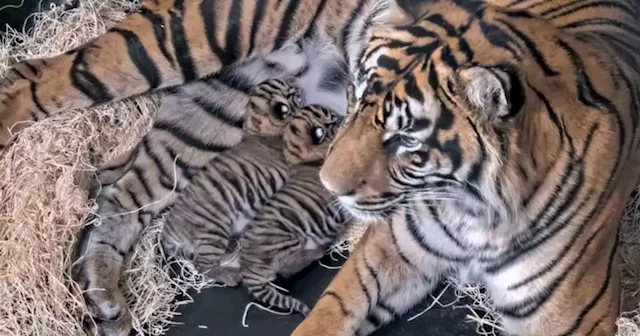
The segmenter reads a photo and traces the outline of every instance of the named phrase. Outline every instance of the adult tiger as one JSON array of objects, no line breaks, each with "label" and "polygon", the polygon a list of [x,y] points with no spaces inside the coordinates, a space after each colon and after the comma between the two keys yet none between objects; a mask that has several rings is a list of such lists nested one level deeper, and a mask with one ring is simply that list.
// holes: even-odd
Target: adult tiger
[{"label": "adult tiger", "polygon": [[294,332],[294,336],[337,335],[367,335],[398,314],[402,314],[431,291],[441,277],[453,272],[486,284],[507,335],[614,335],[619,306],[619,274],[616,248],[620,215],[639,175],[640,27],[637,8],[629,1],[438,1],[426,5],[401,25],[375,30],[359,64],[347,120],[334,140],[320,174],[323,184],[357,217],[379,224],[372,226],[310,314]]}]

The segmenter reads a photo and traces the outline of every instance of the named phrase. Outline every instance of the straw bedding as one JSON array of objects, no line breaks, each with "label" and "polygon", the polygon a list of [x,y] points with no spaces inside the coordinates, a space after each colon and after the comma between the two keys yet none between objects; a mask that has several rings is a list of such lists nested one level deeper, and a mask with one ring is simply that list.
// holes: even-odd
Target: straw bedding
[{"label": "straw bedding", "polygon": [[[83,302],[67,273],[70,264],[69,253],[84,216],[92,209],[93,203],[87,199],[87,187],[95,175],[96,168],[111,158],[131,148],[148,129],[158,102],[158,96],[149,95],[90,109],[67,111],[25,129],[12,146],[0,154],[0,302],[0,335],[82,335],[81,319],[86,313]],[[162,221],[158,221],[146,230],[131,259],[123,283],[130,301],[136,329],[140,334],[161,335],[166,331],[178,305],[189,302],[188,289],[198,290],[211,285],[211,281],[192,271],[189,264],[176,260],[166,260],[157,244]],[[58,9],[36,15],[34,28],[28,33],[9,30],[0,39],[0,78],[10,65],[22,59],[51,56],[75,47],[100,34],[125,16],[125,11],[135,9],[138,4],[131,0],[85,0],[76,9],[65,11]],[[640,195],[635,193],[628,205],[623,221],[622,257],[625,266],[623,277],[627,311],[619,318],[620,336],[640,336],[640,308],[636,296],[640,282]],[[479,323],[478,333],[491,334],[495,330],[489,302],[482,289],[476,286],[458,286],[452,278],[451,284],[460,296],[471,296],[474,306],[489,311],[480,315],[470,310],[469,318]],[[355,229],[337,249],[351,249],[361,230]],[[169,277],[169,266],[174,263],[183,263],[182,273],[175,277]],[[442,305],[435,294],[432,306]],[[173,300],[179,295],[187,298],[179,302]]]}]

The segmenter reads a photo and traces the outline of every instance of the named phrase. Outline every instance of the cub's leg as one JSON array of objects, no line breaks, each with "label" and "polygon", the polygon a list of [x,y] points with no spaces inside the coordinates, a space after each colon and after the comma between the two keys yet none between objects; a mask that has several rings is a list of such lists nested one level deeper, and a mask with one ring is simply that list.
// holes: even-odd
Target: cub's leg
[{"label": "cub's leg", "polygon": [[289,295],[284,294],[278,291],[274,286],[270,285],[270,282],[275,281],[277,277],[277,270],[273,264],[273,260],[265,260],[264,253],[252,253],[259,252],[248,249],[242,252],[241,259],[241,274],[242,282],[250,294],[260,302],[285,311],[292,311],[307,315],[309,311],[308,306],[301,301]]},{"label": "cub's leg", "polygon": [[437,263],[427,257],[420,259],[422,264],[435,266],[426,273],[421,272],[405,255],[400,253],[393,237],[388,223],[380,223],[370,227],[314,307],[307,318],[297,327],[291,336],[314,336],[318,335],[335,336],[367,335],[389,322],[397,315],[403,314],[420,301],[436,286],[444,270],[437,267]]},{"label": "cub's leg", "polygon": [[[249,92],[252,87],[267,79],[293,76],[307,66],[305,56],[295,45],[282,49],[272,54],[265,60],[258,59],[235,68],[229,67],[214,76],[177,88],[164,98],[152,129],[131,152],[110,163],[99,172],[99,182],[94,191],[98,208],[96,219],[100,225],[87,224],[78,241],[72,275],[81,287],[90,311],[98,324],[96,332],[100,332],[104,335],[127,335],[131,327],[126,303],[118,285],[124,266],[125,259],[143,228],[161,211],[172,204],[177,196],[194,174],[219,153],[239,143],[242,137],[241,127]],[[279,65],[273,67],[274,60]]]},{"label": "cub's leg", "polygon": [[304,249],[294,253],[288,254],[279,259],[274,261],[275,268],[278,270],[278,274],[282,275],[284,277],[289,277],[294,275],[300,272],[314,261],[318,260],[322,258],[324,254],[324,249],[316,249],[308,250]]}]

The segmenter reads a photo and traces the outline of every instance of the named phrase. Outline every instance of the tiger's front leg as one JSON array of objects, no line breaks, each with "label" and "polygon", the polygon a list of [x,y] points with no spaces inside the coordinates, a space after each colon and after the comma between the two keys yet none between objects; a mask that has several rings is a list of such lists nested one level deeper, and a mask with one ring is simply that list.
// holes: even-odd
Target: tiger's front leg
[{"label": "tiger's front leg", "polygon": [[[295,20],[294,16],[282,18],[282,13],[275,1],[262,8],[257,8],[266,22],[280,22],[289,29],[281,33],[270,25],[257,25],[252,28],[251,19],[253,12],[246,12],[256,4],[245,0],[157,0],[144,2],[139,11],[130,14],[115,27],[93,40],[75,49],[51,58],[28,60],[15,65],[4,79],[0,80],[0,149],[8,145],[14,133],[26,127],[28,122],[40,120],[65,109],[81,108],[125,98],[160,88],[177,85],[216,72],[227,65],[231,65],[255,55],[263,55],[281,47],[297,35],[309,24],[309,20]],[[314,4],[313,0],[305,0],[305,5]]]},{"label": "tiger's front leg", "polygon": [[197,25],[188,23],[198,20],[197,0],[161,0],[154,3],[147,1],[138,12],[131,13],[115,27],[93,40],[75,49],[51,58],[27,60],[16,64],[0,82],[0,148],[8,144],[12,134],[27,126],[27,122],[41,120],[64,109],[79,108],[121,99],[151,90],[181,83],[217,70],[221,67],[221,61],[215,58],[208,48],[204,34]]},{"label": "tiger's front leg", "polygon": [[405,313],[435,288],[444,270],[425,258],[423,265],[430,264],[428,273],[421,272],[398,248],[392,235],[390,223],[381,223],[370,227],[341,269],[325,291],[308,316],[293,332],[291,336],[337,336],[368,335],[389,322],[396,316]]}]

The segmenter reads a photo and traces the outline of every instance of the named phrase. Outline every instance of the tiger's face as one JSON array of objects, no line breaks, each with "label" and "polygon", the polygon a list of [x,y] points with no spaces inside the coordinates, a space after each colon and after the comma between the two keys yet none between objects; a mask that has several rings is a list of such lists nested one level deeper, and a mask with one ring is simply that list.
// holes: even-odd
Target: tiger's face
[{"label": "tiger's face", "polygon": [[292,120],[295,111],[299,108],[302,103],[300,91],[294,86],[281,79],[272,79],[258,85],[253,89],[250,95],[243,125],[244,131],[249,134],[264,137],[281,135],[286,125]]},{"label": "tiger's face", "polygon": [[373,221],[390,215],[397,208],[415,201],[434,202],[463,200],[467,203],[472,199],[481,202],[488,194],[484,187],[495,175],[503,163],[503,151],[506,146],[503,136],[511,132],[511,119],[522,107],[522,93],[518,72],[508,58],[500,59],[500,53],[487,53],[495,63],[484,65],[468,61],[464,43],[436,25],[420,23],[395,29],[386,28],[376,31],[363,55],[355,81],[348,91],[349,107],[346,120],[332,144],[320,174],[324,186],[339,199],[342,205],[362,220]]},{"label": "tiger's face", "polygon": [[308,105],[299,110],[286,128],[283,134],[284,151],[283,151],[286,162],[291,165],[302,164],[310,164],[321,163],[325,158],[329,145],[334,138],[341,123],[343,118],[325,108],[318,105]]}]

